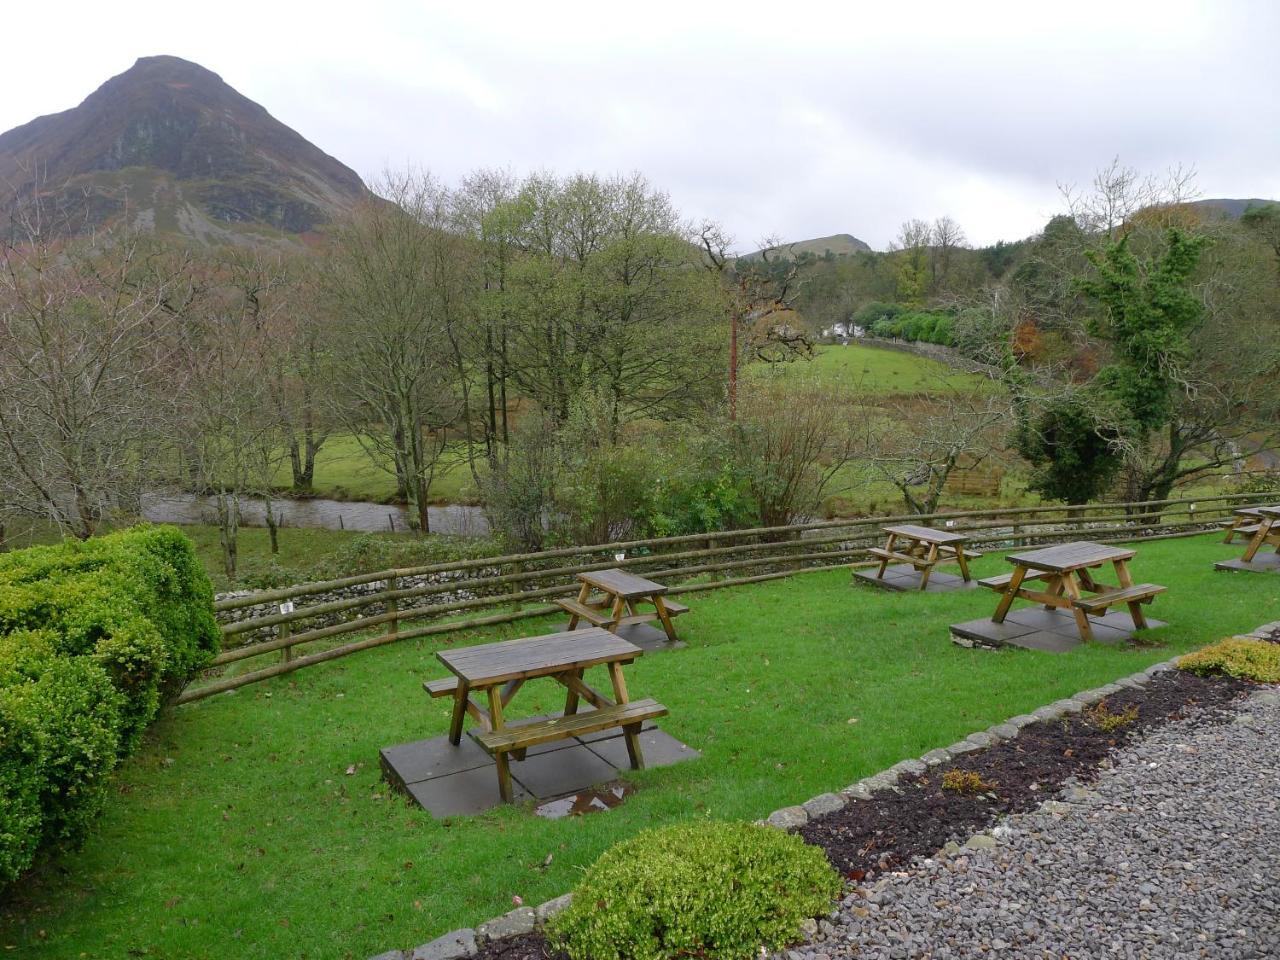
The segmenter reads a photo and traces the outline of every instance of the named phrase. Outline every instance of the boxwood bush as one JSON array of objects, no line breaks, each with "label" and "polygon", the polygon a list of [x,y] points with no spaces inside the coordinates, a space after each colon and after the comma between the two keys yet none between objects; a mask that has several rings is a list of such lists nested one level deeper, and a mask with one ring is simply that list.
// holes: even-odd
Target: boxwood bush
[{"label": "boxwood bush", "polygon": [[547,931],[553,943],[576,960],[660,960],[677,957],[731,960],[758,956],[761,946],[773,949],[798,939],[802,920],[827,913],[843,884],[821,850],[807,845],[797,836],[771,828],[742,823],[695,822],[645,831],[603,853],[574,892],[571,905],[552,920]]},{"label": "boxwood bush", "polygon": [[104,537],[0,555],[0,886],[11,881],[29,867],[40,848],[81,841],[106,797],[106,778],[121,757],[132,749],[166,697],[177,692],[191,674],[209,661],[220,639],[212,611],[212,588],[187,539],[171,527],[139,527]]},{"label": "boxwood bush", "polygon": [[1237,637],[1224,640],[1183,656],[1177,661],[1180,669],[1200,675],[1223,675],[1271,684],[1280,683],[1280,644],[1244,637]]}]

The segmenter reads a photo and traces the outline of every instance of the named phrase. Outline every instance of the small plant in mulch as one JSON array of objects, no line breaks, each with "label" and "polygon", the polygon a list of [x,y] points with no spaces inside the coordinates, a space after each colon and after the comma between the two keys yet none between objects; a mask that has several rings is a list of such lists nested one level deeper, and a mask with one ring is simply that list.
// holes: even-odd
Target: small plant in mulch
[{"label": "small plant in mulch", "polygon": [[971,795],[989,793],[994,793],[998,787],[998,782],[985,780],[977,771],[958,769],[949,769],[942,776],[942,790],[962,795]]},{"label": "small plant in mulch", "polygon": [[1280,644],[1249,638],[1238,637],[1224,640],[1182,657],[1178,662],[1179,669],[1202,676],[1221,675],[1271,684],[1280,683]]},{"label": "small plant in mulch", "polygon": [[696,822],[645,831],[605,852],[587,872],[574,894],[571,906],[553,919],[547,932],[553,948],[563,949],[572,960],[660,960],[695,957],[704,960],[727,960],[756,954],[762,945],[772,949],[799,938],[802,921],[828,913],[843,884],[820,848],[805,844],[800,837],[768,827],[736,823]]},{"label": "small plant in mulch", "polygon": [[1139,715],[1137,705],[1132,705],[1118,712],[1111,710],[1106,700],[1102,700],[1085,711],[1085,715],[1089,722],[1102,731],[1109,733],[1128,725],[1137,720]]}]

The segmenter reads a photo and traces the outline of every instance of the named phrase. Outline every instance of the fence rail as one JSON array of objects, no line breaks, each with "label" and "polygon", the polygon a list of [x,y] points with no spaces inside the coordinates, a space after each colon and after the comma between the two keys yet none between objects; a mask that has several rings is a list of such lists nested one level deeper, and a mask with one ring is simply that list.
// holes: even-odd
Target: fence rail
[{"label": "fence rail", "polygon": [[[1082,538],[1107,541],[1150,539],[1195,535],[1225,517],[1241,502],[1258,500],[1257,495],[1235,494],[1190,499],[1095,504],[1076,507],[1040,506],[832,520],[784,526],[635,540],[393,569],[225,598],[215,603],[225,645],[202,681],[183,692],[177,703],[186,703],[366,649],[398,641],[541,616],[559,609],[545,601],[577,592],[576,574],[618,566],[669,583],[672,593],[707,590],[787,576],[803,571],[872,564],[867,549],[880,543],[882,526],[895,522],[942,523],[969,535],[972,547],[1009,547]],[[273,654],[282,657],[276,664],[241,673],[228,672],[231,664]],[[376,630],[373,635],[295,656],[295,648]],[[472,612],[502,608],[506,611],[472,617]]]}]

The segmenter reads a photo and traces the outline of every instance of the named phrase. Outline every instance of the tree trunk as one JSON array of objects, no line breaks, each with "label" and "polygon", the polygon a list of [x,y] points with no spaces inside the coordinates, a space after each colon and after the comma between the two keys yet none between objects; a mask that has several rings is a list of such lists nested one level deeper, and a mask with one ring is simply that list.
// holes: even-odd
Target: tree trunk
[{"label": "tree trunk", "polygon": [[220,544],[222,551],[225,575],[231,580],[235,579],[237,570],[238,554],[239,502],[237,492],[229,492],[224,489],[216,496]]},{"label": "tree trunk", "polygon": [[273,500],[269,492],[264,496],[265,514],[265,518],[269,533],[270,547],[270,552],[273,557],[278,555],[279,551],[277,518],[273,508]]}]

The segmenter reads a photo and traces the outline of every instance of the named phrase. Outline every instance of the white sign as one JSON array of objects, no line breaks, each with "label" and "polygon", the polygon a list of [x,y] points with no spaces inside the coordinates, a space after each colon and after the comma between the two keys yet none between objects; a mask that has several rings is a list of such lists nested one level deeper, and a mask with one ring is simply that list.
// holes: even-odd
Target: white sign
[{"label": "white sign", "polygon": [[279,605],[279,610],[281,614],[291,614],[295,609],[295,604],[291,601],[287,601]]}]

